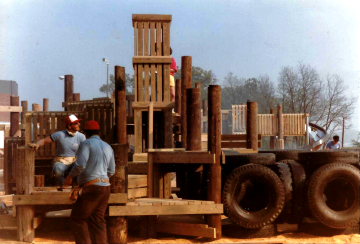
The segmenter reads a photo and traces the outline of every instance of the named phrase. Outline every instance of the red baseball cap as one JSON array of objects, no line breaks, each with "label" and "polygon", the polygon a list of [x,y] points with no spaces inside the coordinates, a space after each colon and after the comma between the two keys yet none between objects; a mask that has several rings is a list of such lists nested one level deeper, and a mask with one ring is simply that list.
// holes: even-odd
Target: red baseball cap
[{"label": "red baseball cap", "polygon": [[99,130],[99,124],[95,121],[93,120],[91,120],[87,122],[84,127],[84,130]]},{"label": "red baseball cap", "polygon": [[70,116],[66,117],[65,121],[66,125],[67,125],[81,121],[81,119],[78,119],[75,115],[71,114],[73,115],[68,115]]}]

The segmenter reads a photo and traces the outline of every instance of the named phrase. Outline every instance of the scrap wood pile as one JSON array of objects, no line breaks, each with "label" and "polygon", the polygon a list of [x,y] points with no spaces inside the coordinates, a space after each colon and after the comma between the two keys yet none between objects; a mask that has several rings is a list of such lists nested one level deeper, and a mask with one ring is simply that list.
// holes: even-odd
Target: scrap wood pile
[{"label": "scrap wood pile", "polygon": [[223,180],[222,195],[225,214],[235,223],[244,228],[244,233],[250,236],[275,234],[274,224],[298,224],[300,231],[305,218],[314,219],[325,228],[329,235],[348,233],[350,229],[352,233],[359,233],[359,185],[360,175],[359,150],[328,150],[312,152],[297,150],[269,150],[267,151],[259,151],[259,154],[239,154],[235,152],[225,152],[226,162],[222,168]]}]

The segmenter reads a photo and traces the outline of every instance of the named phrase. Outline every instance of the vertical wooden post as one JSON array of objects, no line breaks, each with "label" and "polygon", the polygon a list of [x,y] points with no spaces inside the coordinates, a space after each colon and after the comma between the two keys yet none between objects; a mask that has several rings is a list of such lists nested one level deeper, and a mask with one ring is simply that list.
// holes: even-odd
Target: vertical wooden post
[{"label": "vertical wooden post", "polygon": [[[220,163],[221,155],[221,87],[218,85],[210,85],[208,91],[208,104],[209,108],[208,113],[208,150],[213,154],[215,154],[215,164],[209,165],[209,169],[207,179],[207,190],[208,200],[213,201],[216,203],[221,203],[221,167]],[[209,226],[216,228],[216,239],[220,239],[222,235],[221,228],[221,214],[215,214],[213,215],[208,215],[207,220]]]},{"label": "vertical wooden post", "polygon": [[43,111],[45,112],[49,111],[49,99],[48,98],[44,98],[43,101]]},{"label": "vertical wooden post", "polygon": [[[73,76],[71,75],[65,75],[64,88],[64,102],[69,102],[73,101]],[[67,109],[65,106],[65,111],[67,111]]]},{"label": "vertical wooden post", "polygon": [[[272,126],[271,128],[272,132],[274,127],[273,124],[274,124],[276,120],[275,120],[275,113],[274,109],[270,109],[270,114],[274,115],[273,117],[271,117],[272,119],[271,124]],[[270,149],[275,149],[275,136],[270,136]]]},{"label": "vertical wooden post", "polygon": [[[18,136],[17,133],[19,130],[19,112],[11,112],[10,115],[10,136],[13,137]],[[19,106],[19,96],[11,96],[10,99],[10,105],[13,106]]]},{"label": "vertical wooden post", "polygon": [[41,106],[39,104],[33,103],[32,106],[32,111],[37,112],[41,111]]},{"label": "vertical wooden post", "polygon": [[[116,168],[115,169],[115,173],[113,177],[111,177],[111,193],[127,193],[128,175],[127,160],[128,162],[128,148],[126,130],[126,100],[125,67],[115,66],[115,119],[116,123],[115,127],[116,131],[116,135],[114,141],[116,144],[111,145],[114,151]],[[108,239],[108,243],[127,243],[127,234],[128,224],[127,217],[115,216],[117,217],[109,217],[107,226]]]},{"label": "vertical wooden post", "polygon": [[180,79],[176,79],[175,84],[175,112],[181,115],[181,81]]},{"label": "vertical wooden post", "polygon": [[76,101],[80,101],[80,93],[73,93],[73,101],[75,102]]},{"label": "vertical wooden post", "polygon": [[192,84],[192,57],[190,56],[182,56],[182,62],[181,66],[182,70],[181,75],[181,97],[182,95],[181,102],[181,135],[182,147],[186,149],[187,135],[187,121],[186,114],[187,116],[186,107],[186,90],[187,88],[191,88]]},{"label": "vertical wooden post", "polygon": [[282,114],[283,116],[282,104],[278,104],[277,108],[278,116],[278,139],[284,139],[283,136],[283,118]]},{"label": "vertical wooden post", "polygon": [[186,150],[194,151],[195,150],[201,150],[201,92],[200,88],[189,88],[186,90],[187,104],[187,137]]},{"label": "vertical wooden post", "polygon": [[[25,147],[21,147],[23,148],[18,148],[19,156],[16,173],[16,180],[17,178],[16,187],[16,195],[30,195],[33,191],[34,182],[35,164],[35,150],[32,150]],[[32,224],[35,214],[35,210],[34,206],[16,206],[17,226],[17,237],[18,241],[33,242],[35,235],[35,230]]]},{"label": "vertical wooden post", "polygon": [[22,110],[21,117],[21,124],[23,127],[21,130],[21,136],[24,137],[25,137],[25,128],[24,130],[25,122],[25,115],[28,111],[28,102],[26,101],[21,101]]},{"label": "vertical wooden post", "polygon": [[[206,100],[202,100],[203,114],[204,118],[206,116],[208,116],[208,104]],[[207,132],[208,128],[208,122],[206,121],[205,120],[202,124],[202,132],[205,133]]]},{"label": "vertical wooden post", "polygon": [[253,149],[254,151],[258,151],[258,142],[257,123],[257,115],[258,111],[257,104],[256,102],[252,102],[248,100],[247,103],[247,124],[246,128],[247,136],[247,149]]}]

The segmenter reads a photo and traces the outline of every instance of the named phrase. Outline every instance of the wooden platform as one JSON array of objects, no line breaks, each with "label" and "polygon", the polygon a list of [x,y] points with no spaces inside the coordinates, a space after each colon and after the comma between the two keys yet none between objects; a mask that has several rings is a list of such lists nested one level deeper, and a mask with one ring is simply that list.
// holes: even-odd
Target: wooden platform
[{"label": "wooden platform", "polygon": [[198,214],[223,214],[223,204],[216,204],[211,201],[182,200],[176,199],[145,198],[140,198],[142,199],[137,199],[133,202],[129,202],[124,206],[109,206],[109,216],[140,216],[144,215],[148,216],[153,215],[175,215]]}]

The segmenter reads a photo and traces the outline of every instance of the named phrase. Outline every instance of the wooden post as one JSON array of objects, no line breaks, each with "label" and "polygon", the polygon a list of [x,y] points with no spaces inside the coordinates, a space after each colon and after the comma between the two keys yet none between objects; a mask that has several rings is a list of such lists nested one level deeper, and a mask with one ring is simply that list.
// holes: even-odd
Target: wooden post
[{"label": "wooden post", "polygon": [[247,124],[246,128],[247,138],[247,149],[253,149],[254,151],[258,151],[258,142],[257,123],[257,115],[258,111],[257,104],[256,102],[252,102],[248,100],[247,103]]},{"label": "wooden post", "polygon": [[121,144],[126,144],[127,142],[126,127],[127,120],[126,119],[126,96],[125,73],[125,68],[120,66],[115,66],[115,109],[116,113],[115,117],[116,131],[116,137],[114,141]]},{"label": "wooden post", "polygon": [[23,127],[21,130],[21,136],[24,137],[25,135],[25,128],[24,130],[25,122],[25,115],[28,111],[28,102],[26,101],[21,101],[22,110],[21,117],[21,124]]},{"label": "wooden post", "polygon": [[278,104],[277,108],[278,114],[278,139],[284,139],[283,136],[283,117],[282,104]]},{"label": "wooden post", "polygon": [[[64,88],[64,102],[69,102],[73,101],[73,76],[71,75],[65,75]],[[65,106],[65,111],[67,111],[67,109]]]},{"label": "wooden post", "polygon": [[[19,156],[16,173],[16,180],[17,178],[16,187],[16,195],[30,195],[33,191],[34,182],[35,164],[35,151],[24,147],[20,147],[22,148],[18,148]],[[33,242],[35,235],[35,230],[32,225],[35,214],[35,210],[34,206],[16,206],[17,226],[17,237],[18,241]]]},{"label": "wooden post", "polygon": [[187,88],[191,88],[192,84],[192,57],[190,56],[182,56],[182,62],[181,66],[182,70],[181,75],[181,97],[182,95],[181,102],[181,135],[182,147],[186,149],[187,135],[187,121],[186,114],[187,116],[186,107],[186,90]]},{"label": "wooden post", "polygon": [[37,187],[44,187],[44,175],[35,175],[34,178],[34,186]]},{"label": "wooden post", "polygon": [[75,102],[80,101],[80,93],[73,93],[73,100],[74,102],[77,101]]},{"label": "wooden post", "polygon": [[[116,136],[114,140],[115,144],[111,145],[114,151],[116,168],[114,176],[111,177],[111,193],[127,193],[128,175],[127,160],[128,162],[128,149],[126,129],[126,100],[125,67],[115,66],[115,105]],[[117,217],[109,217],[107,227],[108,243],[127,243],[128,222],[126,217],[115,216]]]},{"label": "wooden post", "polygon": [[43,101],[43,111],[45,112],[49,111],[49,99],[48,98],[44,98]]},{"label": "wooden post", "polygon": [[[275,149],[275,136],[270,136],[270,149]],[[273,120],[271,124],[272,126],[272,128],[271,128],[273,132],[273,127],[274,129],[273,125],[276,120],[275,120],[275,111],[274,109],[270,109],[270,114],[274,115],[273,117],[271,117]]]},{"label": "wooden post", "polygon": [[41,111],[41,106],[39,104],[33,103],[32,106],[32,111],[37,112]]},{"label": "wooden post", "polygon": [[[215,164],[210,164],[207,179],[207,199],[210,201],[214,201],[216,204],[221,203],[221,167],[220,163],[221,155],[221,87],[218,85],[210,85],[208,91],[208,104],[209,108],[208,113],[208,150],[213,154],[215,154]],[[209,227],[213,227],[216,228],[216,239],[220,239],[222,235],[221,228],[221,215],[219,214],[213,215],[208,215],[207,220]]]},{"label": "wooden post", "polygon": [[189,88],[185,91],[187,92],[186,98],[187,97],[187,133],[187,137],[186,150],[194,151],[197,150],[201,150],[201,92],[200,88]]},{"label": "wooden post", "polygon": [[[10,115],[10,135],[11,137],[20,136],[17,134],[19,130],[19,112],[11,112]],[[13,106],[19,106],[19,96],[11,96],[10,99],[10,105]]]},{"label": "wooden post", "polygon": [[180,79],[176,79],[175,84],[175,112],[179,114],[180,116],[181,114],[181,81]]}]

